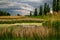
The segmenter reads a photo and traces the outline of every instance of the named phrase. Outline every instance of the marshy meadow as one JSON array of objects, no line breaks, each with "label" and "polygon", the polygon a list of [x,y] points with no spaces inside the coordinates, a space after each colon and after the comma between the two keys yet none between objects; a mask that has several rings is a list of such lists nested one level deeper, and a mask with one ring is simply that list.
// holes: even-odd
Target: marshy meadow
[{"label": "marshy meadow", "polygon": [[60,0],[0,0],[0,40],[60,40]]}]

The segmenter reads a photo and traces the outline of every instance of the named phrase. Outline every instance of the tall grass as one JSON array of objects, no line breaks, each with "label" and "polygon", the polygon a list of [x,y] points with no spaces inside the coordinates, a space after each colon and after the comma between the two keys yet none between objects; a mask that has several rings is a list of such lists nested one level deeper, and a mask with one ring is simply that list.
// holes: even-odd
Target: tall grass
[{"label": "tall grass", "polygon": [[46,27],[39,27],[41,26],[35,27],[22,27],[18,26],[20,27],[14,26],[16,27],[11,26],[11,27],[4,28],[0,28],[0,40],[59,40],[60,39],[59,36],[57,38],[56,35],[54,35],[53,31],[54,33],[54,28],[52,33],[51,30],[53,29],[49,28],[49,29]]},{"label": "tall grass", "polygon": [[60,21],[58,20],[53,21],[51,22],[52,21],[47,21],[43,23],[43,26],[49,27],[53,27],[54,28],[58,31],[60,28]]},{"label": "tall grass", "polygon": [[[51,22],[52,21],[47,21],[44,23],[43,24],[44,27],[52,28],[53,29],[54,27],[55,31],[55,38],[58,38],[56,39],[60,40],[60,21],[58,20],[53,21]],[[51,35],[51,37],[52,37],[52,36]]]}]

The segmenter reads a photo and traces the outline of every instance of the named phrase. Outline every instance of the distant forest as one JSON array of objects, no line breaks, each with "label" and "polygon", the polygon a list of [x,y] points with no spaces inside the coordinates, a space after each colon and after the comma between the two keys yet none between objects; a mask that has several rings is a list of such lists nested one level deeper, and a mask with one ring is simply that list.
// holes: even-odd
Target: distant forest
[{"label": "distant forest", "polygon": [[[40,5],[39,11],[38,13],[37,8],[35,8],[34,13],[33,15],[32,15],[32,11],[30,11],[30,16],[39,16],[43,15],[47,15],[47,13],[50,13],[50,8],[48,3],[44,3],[44,6]],[[53,12],[59,12],[60,10],[60,0],[53,0],[52,7]],[[0,12],[0,16],[10,16],[11,14],[7,12],[1,11]],[[17,14],[17,16],[20,16],[20,14]]]}]

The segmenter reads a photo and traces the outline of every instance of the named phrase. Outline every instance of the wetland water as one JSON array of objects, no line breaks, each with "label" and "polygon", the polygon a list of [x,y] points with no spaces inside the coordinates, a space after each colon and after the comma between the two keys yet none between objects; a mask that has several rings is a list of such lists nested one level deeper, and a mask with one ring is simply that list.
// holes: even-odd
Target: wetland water
[{"label": "wetland water", "polygon": [[42,23],[17,23],[13,24],[0,24],[0,27],[7,27],[14,26],[18,26],[29,27],[40,26],[42,26]]}]

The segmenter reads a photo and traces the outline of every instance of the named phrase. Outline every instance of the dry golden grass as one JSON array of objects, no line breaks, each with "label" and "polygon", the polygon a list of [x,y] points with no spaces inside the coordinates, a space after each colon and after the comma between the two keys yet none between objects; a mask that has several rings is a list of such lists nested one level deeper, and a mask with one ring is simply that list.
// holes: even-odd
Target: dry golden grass
[{"label": "dry golden grass", "polygon": [[25,16],[0,16],[0,19],[14,19],[25,18]]},{"label": "dry golden grass", "polygon": [[12,32],[12,34],[17,37],[21,36],[20,37],[26,36],[29,37],[33,37],[35,33],[36,34],[39,36],[43,37],[44,36],[45,37],[50,35],[50,34],[54,35],[52,34],[56,34],[55,33],[54,29],[45,27],[13,27],[13,30],[11,31],[11,29],[4,28],[4,29],[0,31],[0,35],[3,35],[5,32],[7,34],[9,32]]},{"label": "dry golden grass", "polygon": [[38,18],[40,19],[36,18],[31,18],[24,16],[0,16],[0,22],[4,21],[2,22],[6,21],[6,22],[10,21],[8,22],[15,21],[23,21],[21,20],[28,21],[43,21],[43,19]]}]

